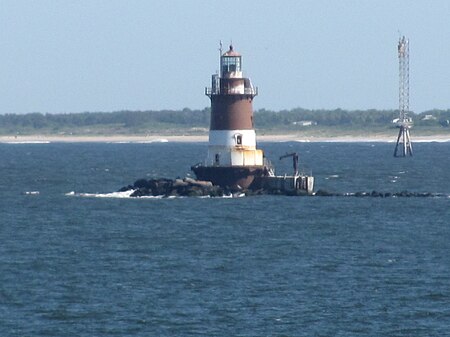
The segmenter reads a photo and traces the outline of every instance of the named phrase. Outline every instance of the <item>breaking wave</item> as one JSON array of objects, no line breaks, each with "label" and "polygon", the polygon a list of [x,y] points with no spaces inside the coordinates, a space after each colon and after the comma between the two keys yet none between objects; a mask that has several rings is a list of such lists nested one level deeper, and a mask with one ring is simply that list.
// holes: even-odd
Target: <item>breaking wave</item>
[{"label": "breaking wave", "polygon": [[[412,192],[408,191],[396,192],[380,192],[376,191],[366,192],[332,192],[324,190],[319,190],[310,195],[303,194],[299,196],[320,197],[333,197],[380,198],[412,198],[416,197],[421,198],[450,198],[450,194],[443,193],[423,192]],[[65,196],[74,197],[97,198],[135,199],[178,199],[193,198],[202,199],[219,198],[223,199],[232,198],[238,198],[247,197],[246,193],[231,193],[220,196],[195,196],[163,195],[151,196],[153,195],[139,196],[131,196],[137,190],[131,189],[131,190],[107,193],[77,193],[73,191],[66,193]],[[38,195],[39,191],[23,192],[27,195]],[[266,193],[266,195],[271,195],[271,193]]]},{"label": "breaking wave", "polygon": [[129,190],[127,191],[120,192],[102,193],[77,193],[73,191],[69,192],[64,195],[68,196],[82,197],[97,198],[131,198],[131,194],[136,190]]},{"label": "breaking wave", "polygon": [[49,144],[52,142],[48,141],[6,141],[2,143],[9,144]]},{"label": "breaking wave", "polygon": [[142,144],[161,143],[168,143],[169,141],[168,139],[160,138],[162,139],[144,140],[136,140],[122,141],[124,140],[116,141],[110,141],[106,143],[110,144]]},{"label": "breaking wave", "polygon": [[38,191],[26,191],[22,193],[25,195],[38,195],[41,193]]},{"label": "breaking wave", "polygon": [[[153,196],[131,196],[136,190],[132,189],[127,191],[106,193],[77,193],[73,191],[66,193],[65,192],[65,196],[74,197],[97,198],[105,198],[128,199],[178,199],[191,198],[193,197],[179,196],[175,196],[171,195],[167,196],[163,195]],[[202,196],[197,196],[192,198],[204,199],[213,198],[241,198],[246,196],[245,193],[237,193],[233,194],[229,193],[220,197]]]}]

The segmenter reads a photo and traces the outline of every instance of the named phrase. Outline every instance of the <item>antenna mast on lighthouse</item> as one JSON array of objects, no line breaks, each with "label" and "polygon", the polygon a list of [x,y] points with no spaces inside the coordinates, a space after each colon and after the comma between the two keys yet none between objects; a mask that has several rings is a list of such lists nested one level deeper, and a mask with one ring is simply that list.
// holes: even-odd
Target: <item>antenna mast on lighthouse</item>
[{"label": "antenna mast on lighthouse", "polygon": [[[399,67],[399,118],[396,126],[399,127],[399,132],[394,153],[394,157],[399,157],[412,156],[412,146],[410,138],[410,130],[412,126],[412,121],[411,117],[408,117],[409,109],[409,40],[404,36],[399,39],[398,47]],[[399,145],[401,145],[401,150],[399,151]]]}]

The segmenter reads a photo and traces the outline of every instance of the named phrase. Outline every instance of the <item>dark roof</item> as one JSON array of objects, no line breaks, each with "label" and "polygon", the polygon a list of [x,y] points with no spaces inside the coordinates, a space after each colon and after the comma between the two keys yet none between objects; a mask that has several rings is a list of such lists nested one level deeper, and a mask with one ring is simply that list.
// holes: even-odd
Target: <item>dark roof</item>
[{"label": "dark roof", "polygon": [[241,56],[241,54],[233,50],[233,46],[231,45],[230,44],[229,50],[222,55],[225,56]]}]

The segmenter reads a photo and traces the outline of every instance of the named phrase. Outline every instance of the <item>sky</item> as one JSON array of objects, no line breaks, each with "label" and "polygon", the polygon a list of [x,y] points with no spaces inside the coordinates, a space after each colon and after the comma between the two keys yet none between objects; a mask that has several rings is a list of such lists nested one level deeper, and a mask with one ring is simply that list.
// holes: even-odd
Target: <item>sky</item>
[{"label": "sky", "polygon": [[254,109],[284,110],[300,107],[308,109],[398,109],[398,65],[397,44],[400,36],[404,35],[410,39],[410,109],[417,113],[432,109],[450,109],[450,0],[385,0],[369,1],[331,0],[229,1],[203,0],[0,0],[0,114],[37,112],[58,113],[93,111],[203,109],[211,104],[204,93],[219,65],[219,40],[227,47],[232,41],[235,50],[243,54],[243,71],[260,91],[254,102]]}]

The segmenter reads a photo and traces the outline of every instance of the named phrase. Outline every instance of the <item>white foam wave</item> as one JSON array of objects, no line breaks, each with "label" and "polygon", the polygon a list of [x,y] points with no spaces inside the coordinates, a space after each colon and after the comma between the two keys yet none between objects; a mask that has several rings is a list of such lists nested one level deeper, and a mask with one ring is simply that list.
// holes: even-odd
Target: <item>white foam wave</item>
[{"label": "white foam wave", "polygon": [[97,198],[130,198],[131,194],[136,190],[129,190],[127,191],[122,192],[102,193],[76,193],[73,191],[69,192],[64,195],[68,196],[86,197]]},{"label": "white foam wave", "polygon": [[170,141],[167,139],[156,139],[152,140],[139,140],[121,141],[112,141],[106,143],[113,144],[141,144],[160,143],[167,143]]},{"label": "white foam wave", "polygon": [[41,193],[38,191],[26,191],[22,194],[29,195],[38,195]]},{"label": "white foam wave", "polygon": [[[212,197],[215,198],[224,198],[226,199],[231,198],[229,199],[234,198],[239,198],[246,197],[246,194],[241,192],[236,192],[238,193],[235,193],[231,194],[233,193],[226,194],[221,197]],[[206,196],[209,197],[211,196]]]},{"label": "white foam wave", "polygon": [[420,139],[413,139],[413,142],[418,143],[443,143],[450,142],[450,139],[446,138],[427,139],[422,139],[418,138]]},{"label": "white foam wave", "polygon": [[[83,197],[92,198],[116,198],[145,199],[184,199],[189,197],[183,196],[166,196],[162,195],[154,196],[148,196],[132,197],[131,194],[136,190],[130,190],[121,192],[101,193],[76,193],[75,191],[71,191],[65,194],[65,196]],[[245,193],[237,193],[225,195],[221,197],[202,196],[194,197],[199,199],[220,198],[238,198],[245,197]]]},{"label": "white foam wave", "polygon": [[134,199],[176,199],[183,198],[185,197],[171,196],[167,196],[167,197],[163,195],[153,196],[149,196],[131,197],[132,193],[136,190],[130,190],[125,191],[121,192],[101,193],[77,193],[73,191],[69,192],[64,195],[69,196],[82,197],[93,198],[114,198],[123,199],[127,198]]},{"label": "white foam wave", "polygon": [[10,144],[50,144],[50,141],[7,141],[3,143]]},{"label": "white foam wave", "polygon": [[167,143],[170,141],[167,139],[153,139],[155,140],[141,141],[136,141],[135,143],[141,144],[152,143]]}]

